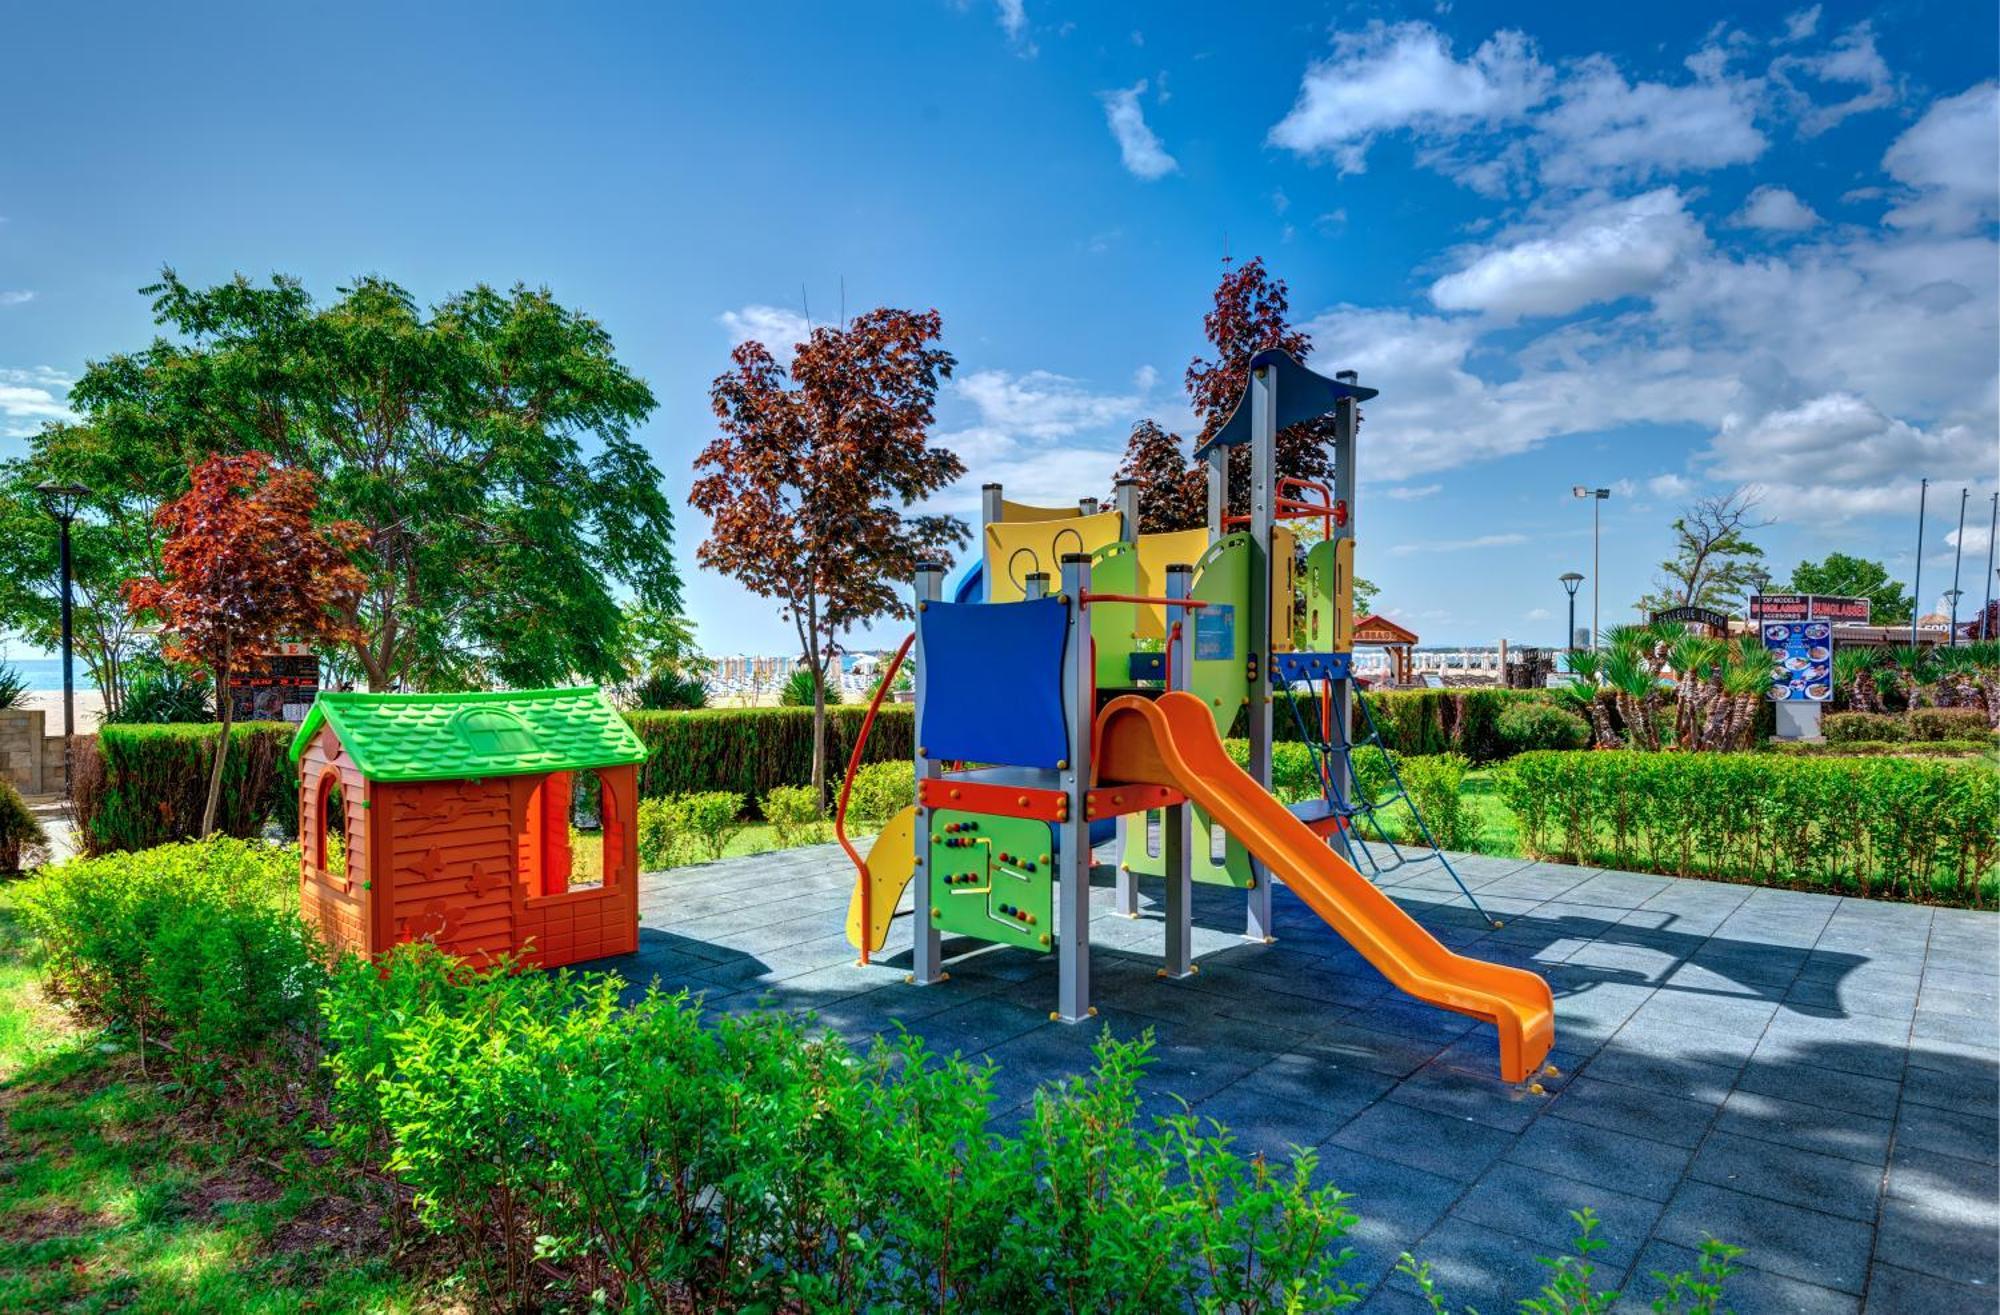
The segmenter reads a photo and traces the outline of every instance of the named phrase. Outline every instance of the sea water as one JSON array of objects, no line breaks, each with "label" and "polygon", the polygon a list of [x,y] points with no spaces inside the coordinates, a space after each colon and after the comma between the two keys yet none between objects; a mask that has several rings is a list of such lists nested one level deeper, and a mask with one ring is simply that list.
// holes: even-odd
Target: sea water
[{"label": "sea water", "polygon": [[[59,692],[63,687],[61,659],[57,658],[10,659],[0,655],[0,668],[11,668],[20,672],[27,680],[26,688],[33,692]],[[73,675],[74,687],[79,690],[95,688],[87,667],[79,658],[75,663]]]}]

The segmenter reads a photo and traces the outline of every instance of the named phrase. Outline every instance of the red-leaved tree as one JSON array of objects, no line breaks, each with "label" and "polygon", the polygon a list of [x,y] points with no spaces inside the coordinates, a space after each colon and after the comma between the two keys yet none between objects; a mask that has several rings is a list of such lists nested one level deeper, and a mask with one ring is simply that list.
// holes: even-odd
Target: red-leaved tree
[{"label": "red-leaved tree", "polygon": [[826,678],[843,633],[876,617],[908,615],[903,588],[919,560],[946,554],[969,537],[963,524],[948,515],[907,515],[906,510],[962,476],[965,468],[955,454],[927,443],[938,384],[956,362],[937,344],[942,324],[938,313],[881,308],[862,315],[843,327],[815,327],[786,368],[761,342],[747,341],[732,352],[732,369],[714,379],[710,399],[722,431],[699,453],[690,502],[711,518],[710,534],[696,549],[699,562],[730,575],[756,594],[777,600],[795,628],[814,683],[812,789],[823,804],[825,793]]},{"label": "red-leaved tree", "polygon": [[312,523],[319,499],[309,471],[279,466],[263,451],[214,455],[191,469],[189,491],[157,510],[157,522],[166,535],[161,553],[162,576],[128,579],[123,590],[130,611],[157,617],[167,634],[166,654],[213,672],[221,723],[201,827],[203,837],[213,832],[232,723],[231,672],[259,651],[279,642],[344,643],[357,641],[352,618],[364,581],[347,556],[363,542],[366,532],[353,522]]},{"label": "red-leaved tree", "polygon": [[1150,418],[1139,421],[1131,431],[1124,454],[1115,473],[1115,479],[1138,479],[1139,533],[1151,534],[1198,528],[1206,522],[1206,483],[1202,469],[1189,465],[1188,452],[1179,436],[1168,432]]},{"label": "red-leaved tree", "polygon": [[[1309,334],[1289,322],[1289,294],[1285,281],[1269,275],[1260,256],[1224,273],[1215,290],[1213,309],[1203,317],[1204,334],[1215,353],[1213,360],[1195,356],[1184,378],[1194,412],[1203,425],[1196,446],[1221,428],[1244,390],[1251,358],[1259,351],[1278,347],[1305,361],[1313,349]],[[1276,470],[1279,475],[1326,481],[1332,474],[1333,419],[1325,417],[1281,429],[1276,441]],[[1247,513],[1250,455],[1248,445],[1241,445],[1230,452],[1230,513]]]}]

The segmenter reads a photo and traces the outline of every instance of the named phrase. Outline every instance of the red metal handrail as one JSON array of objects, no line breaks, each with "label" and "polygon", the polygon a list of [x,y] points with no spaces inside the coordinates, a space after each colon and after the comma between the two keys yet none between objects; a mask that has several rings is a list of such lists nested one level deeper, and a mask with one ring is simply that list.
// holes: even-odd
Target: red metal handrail
[{"label": "red metal handrail", "polygon": [[903,639],[881,679],[871,701],[850,756],[836,810],[834,825],[837,840],[857,869],[861,895],[859,932],[861,965],[869,964],[869,942],[872,925],[872,889],[865,861],[847,838],[845,822],[852,786],[859,769],[865,747],[880,706],[916,636],[914,631]]}]

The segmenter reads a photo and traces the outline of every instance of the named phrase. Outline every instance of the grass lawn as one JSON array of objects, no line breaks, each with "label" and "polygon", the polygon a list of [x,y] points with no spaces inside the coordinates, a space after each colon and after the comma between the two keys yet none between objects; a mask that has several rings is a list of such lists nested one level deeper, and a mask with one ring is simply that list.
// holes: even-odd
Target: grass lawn
[{"label": "grass lawn", "polygon": [[454,1309],[393,1269],[391,1240],[377,1222],[377,1211],[343,1196],[336,1175],[314,1166],[302,1133],[280,1125],[230,1128],[192,1113],[184,1095],[139,1076],[132,1055],[108,1034],[76,1027],[40,994],[13,887],[0,885],[0,1197],[0,1310],[48,1312],[428,1312]]},{"label": "grass lawn", "polygon": [[1468,812],[1476,819],[1477,835],[1475,846],[1477,852],[1506,857],[1522,857],[1520,833],[1515,816],[1500,797],[1494,769],[1489,767],[1469,770],[1460,791],[1460,797]]}]

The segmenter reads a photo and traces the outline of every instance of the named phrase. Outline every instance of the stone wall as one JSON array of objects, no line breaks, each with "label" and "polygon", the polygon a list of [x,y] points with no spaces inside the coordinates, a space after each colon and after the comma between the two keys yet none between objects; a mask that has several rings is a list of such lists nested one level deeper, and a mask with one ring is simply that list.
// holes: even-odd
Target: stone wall
[{"label": "stone wall", "polygon": [[24,797],[61,793],[65,790],[63,741],[61,736],[47,734],[47,713],[41,709],[0,709],[0,779],[12,784]]}]

